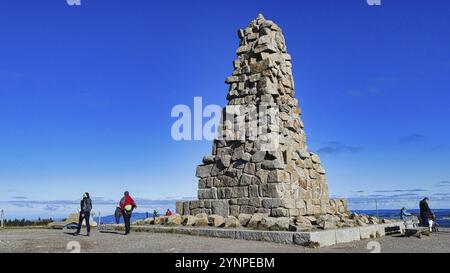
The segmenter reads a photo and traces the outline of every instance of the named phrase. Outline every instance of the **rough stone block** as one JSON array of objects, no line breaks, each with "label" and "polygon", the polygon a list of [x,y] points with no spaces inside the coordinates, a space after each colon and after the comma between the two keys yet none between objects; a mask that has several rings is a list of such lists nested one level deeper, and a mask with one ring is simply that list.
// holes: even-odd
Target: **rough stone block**
[{"label": "rough stone block", "polygon": [[337,243],[336,240],[336,235],[334,229],[329,231],[307,232],[294,233],[293,239],[294,243],[299,245],[308,246],[312,244],[317,244],[321,247],[334,245]]},{"label": "rough stone block", "polygon": [[197,166],[196,175],[197,177],[202,178],[209,177],[211,173],[212,167],[213,169],[213,164],[208,164],[210,165],[201,165]]},{"label": "rough stone block", "polygon": [[210,189],[199,189],[198,192],[198,198],[201,199],[217,199],[217,188],[212,188]]},{"label": "rough stone block", "polygon": [[190,215],[187,215],[183,217],[182,225],[187,226],[191,226],[195,225],[196,219],[198,219],[194,216]]},{"label": "rough stone block", "polygon": [[215,182],[214,186],[217,187],[233,187],[238,185],[239,184],[238,180],[232,177],[225,175],[221,175],[223,176],[218,176],[217,180],[215,180]]},{"label": "rough stone block", "polygon": [[256,177],[258,177],[260,181],[261,184],[266,184],[267,182],[268,175],[269,171],[263,169],[259,169],[256,173]]},{"label": "rough stone block", "polygon": [[209,225],[216,227],[224,227],[225,225],[225,220],[223,216],[222,215],[212,214],[213,215],[209,215],[208,218]]},{"label": "rough stone block", "polygon": [[228,228],[235,228],[240,227],[240,225],[239,221],[236,217],[232,216],[229,216],[229,217],[225,219],[225,227]]},{"label": "rough stone block", "polygon": [[195,226],[207,226],[209,223],[208,218],[208,214],[206,213],[199,213],[195,215],[196,219],[195,222]]},{"label": "rough stone block", "polygon": [[231,155],[226,154],[221,156],[220,156],[218,161],[220,165],[224,168],[228,168],[230,166],[232,157]]},{"label": "rough stone block", "polygon": [[208,215],[212,213],[211,210],[212,209],[199,208],[191,210],[191,215],[196,215],[201,214],[203,213]]},{"label": "rough stone block", "polygon": [[257,185],[250,185],[249,188],[249,195],[250,199],[252,197],[260,197],[260,195],[259,186]]},{"label": "rough stone block", "polygon": [[262,168],[269,170],[279,169],[280,170],[284,169],[285,165],[278,159],[273,159],[275,160],[264,160],[262,163]]},{"label": "rough stone block", "polygon": [[203,208],[204,206],[204,202],[200,200],[195,200],[193,201],[189,201],[189,207],[192,211],[192,209]]},{"label": "rough stone block", "polygon": [[232,190],[232,198],[239,198],[248,197],[248,186],[241,186],[239,187],[234,187]]},{"label": "rough stone block", "polygon": [[317,164],[321,164],[321,161],[318,155],[314,153],[310,153],[312,162]]},{"label": "rough stone block", "polygon": [[253,197],[249,198],[249,206],[256,207],[258,208],[261,207],[262,198],[258,197]]},{"label": "rough stone block", "polygon": [[218,188],[217,193],[219,199],[230,199],[232,196],[232,188]]},{"label": "rough stone block", "polygon": [[280,198],[264,198],[262,201],[262,207],[265,208],[273,208],[282,207],[283,205],[283,200]]},{"label": "rough stone block", "polygon": [[293,233],[291,232],[281,232],[259,231],[242,231],[238,230],[237,232],[236,230],[236,239],[250,240],[263,241],[279,243],[286,244],[293,244]]},{"label": "rough stone block", "polygon": [[236,217],[238,217],[240,213],[240,206],[236,205],[231,205],[230,208],[230,215]]},{"label": "rough stone block", "polygon": [[282,184],[280,183],[269,183],[271,184],[267,184],[263,185],[263,197],[280,198],[284,197],[283,192],[284,192],[284,188]]},{"label": "rough stone block", "polygon": [[202,236],[220,238],[227,238],[234,239],[235,237],[235,231],[233,230],[222,229],[210,228],[203,228],[199,229],[197,228],[193,228],[191,229],[190,229],[188,234],[190,235],[197,236]]},{"label": "rough stone block", "polygon": [[241,205],[239,206],[245,205],[249,205],[249,203],[250,199],[248,198],[238,198],[237,201],[237,205]]},{"label": "rough stone block", "polygon": [[183,202],[183,214],[186,215],[190,215],[190,201],[187,201]]},{"label": "rough stone block", "polygon": [[289,216],[289,210],[284,208],[275,208],[271,209],[271,216],[274,217],[285,217]]},{"label": "rough stone block", "polygon": [[212,213],[215,214],[220,215],[224,217],[228,217],[229,215],[229,205],[227,200],[213,200],[211,201]]},{"label": "rough stone block", "polygon": [[251,163],[249,162],[245,164],[244,169],[244,173],[251,175],[255,175],[256,171],[256,167],[254,163]]},{"label": "rough stone block", "polygon": [[281,170],[274,170],[269,172],[267,182],[270,183],[289,183],[290,181],[290,177],[288,172]]},{"label": "rough stone block", "polygon": [[176,204],[176,213],[182,215],[184,215],[184,202],[182,201],[177,201]]},{"label": "rough stone block", "polygon": [[242,205],[240,208],[240,213],[248,214],[252,214],[255,213],[256,208],[251,206],[246,205]]},{"label": "rough stone block", "polygon": [[249,222],[252,217],[252,215],[250,214],[245,214],[241,213],[240,215],[239,213],[238,219],[240,223],[241,226],[247,226]]},{"label": "rough stone block", "polygon": [[252,175],[247,174],[243,174],[241,177],[240,181],[240,185],[242,186],[246,186],[251,185],[253,177]]}]

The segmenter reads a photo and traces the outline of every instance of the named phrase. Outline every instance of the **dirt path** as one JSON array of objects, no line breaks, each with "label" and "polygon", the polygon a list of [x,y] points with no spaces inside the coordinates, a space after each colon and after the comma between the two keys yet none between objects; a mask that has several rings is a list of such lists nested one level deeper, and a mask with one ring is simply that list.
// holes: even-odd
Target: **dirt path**
[{"label": "dirt path", "polygon": [[[318,249],[310,249],[299,246],[278,244],[274,243],[191,236],[174,234],[144,233],[133,233],[127,237],[119,233],[101,233],[95,230],[90,237],[81,235],[77,237],[59,230],[34,229],[12,230],[0,230],[0,252],[70,252],[71,245],[77,246],[79,242],[80,252],[171,252],[175,253],[184,252],[254,252],[258,253],[271,252],[283,253],[330,252],[371,252],[367,248],[370,240],[361,241]],[[412,238],[385,237],[377,240],[381,252],[450,252],[450,228],[420,239]],[[377,248],[377,243],[371,243]]]}]

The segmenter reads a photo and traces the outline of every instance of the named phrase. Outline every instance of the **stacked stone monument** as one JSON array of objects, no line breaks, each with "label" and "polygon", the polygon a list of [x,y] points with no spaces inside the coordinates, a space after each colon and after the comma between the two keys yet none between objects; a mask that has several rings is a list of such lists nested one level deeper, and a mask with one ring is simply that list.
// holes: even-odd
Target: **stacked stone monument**
[{"label": "stacked stone monument", "polygon": [[273,22],[265,19],[261,14],[245,28],[238,31],[240,41],[232,75],[226,79],[229,89],[227,98],[228,104],[223,110],[223,114],[217,137],[214,141],[211,154],[203,157],[203,163],[197,167],[196,174],[199,179],[198,200],[177,202],[177,213],[184,215],[196,215],[200,213],[215,214],[226,217],[247,214],[263,213],[275,217],[291,217],[308,215],[329,214],[347,211],[346,200],[330,200],[325,172],[318,155],[308,151],[303,123],[301,119],[301,110],[295,97],[291,58],[287,50],[282,30]]}]

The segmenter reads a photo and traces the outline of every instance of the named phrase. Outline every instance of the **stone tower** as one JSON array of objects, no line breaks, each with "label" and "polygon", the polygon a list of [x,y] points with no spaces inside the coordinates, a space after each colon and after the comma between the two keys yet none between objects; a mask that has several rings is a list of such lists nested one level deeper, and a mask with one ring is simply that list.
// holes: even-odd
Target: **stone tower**
[{"label": "stone tower", "polygon": [[301,113],[295,94],[292,72],[291,56],[288,54],[282,30],[273,21],[266,20],[261,14],[245,28],[238,31],[240,41],[232,75],[226,79],[229,89],[227,99],[229,104],[224,108],[218,135],[214,141],[211,154],[203,157],[203,163],[197,167],[196,174],[199,179],[198,200],[192,201],[177,202],[177,213],[184,215],[194,215],[201,213],[237,216],[242,213],[250,214],[263,213],[278,217],[324,214],[346,209],[344,200],[329,200],[327,181],[319,156],[308,151]]}]

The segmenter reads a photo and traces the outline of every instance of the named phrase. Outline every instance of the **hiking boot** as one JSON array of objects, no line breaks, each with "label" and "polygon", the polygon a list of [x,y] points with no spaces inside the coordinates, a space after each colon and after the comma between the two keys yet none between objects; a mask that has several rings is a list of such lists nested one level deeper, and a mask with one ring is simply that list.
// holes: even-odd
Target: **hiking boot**
[{"label": "hiking boot", "polygon": [[90,235],[89,231],[87,234],[88,238]]}]

